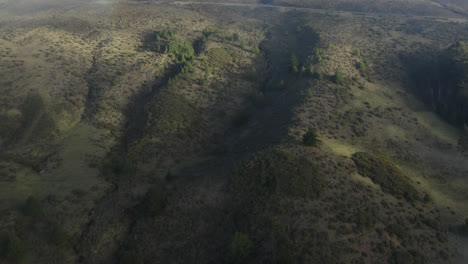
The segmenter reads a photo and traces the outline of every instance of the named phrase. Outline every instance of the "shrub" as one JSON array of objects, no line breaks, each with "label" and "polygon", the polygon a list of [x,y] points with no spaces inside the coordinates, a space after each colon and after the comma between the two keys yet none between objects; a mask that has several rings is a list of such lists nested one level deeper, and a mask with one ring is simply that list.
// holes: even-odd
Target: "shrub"
[{"label": "shrub", "polygon": [[283,195],[315,199],[319,197],[323,192],[320,172],[318,167],[305,158],[296,156],[297,155],[281,150],[273,150],[259,153],[238,168],[232,178],[231,189],[234,193],[234,195],[240,202],[252,199],[256,200],[260,196],[270,197]]},{"label": "shrub", "polygon": [[364,62],[359,62],[356,64],[358,69],[361,70],[365,70],[366,68],[366,66]]},{"label": "shrub", "polygon": [[158,185],[153,187],[147,192],[144,200],[145,210],[146,215],[153,217],[158,215],[163,211],[166,206],[167,203],[165,193],[163,187],[160,185]]},{"label": "shrub", "polygon": [[53,224],[49,237],[49,241],[53,244],[57,245],[58,246],[62,245],[66,243],[69,237],[69,235],[57,224]]},{"label": "shrub", "polygon": [[250,94],[249,98],[253,105],[257,107],[264,107],[265,105],[265,98],[263,93],[261,92],[254,92]]},{"label": "shrub", "polygon": [[295,54],[291,54],[290,62],[289,67],[290,65],[290,70],[295,73],[298,73],[299,71],[299,62],[297,56]]},{"label": "shrub", "polygon": [[318,70],[316,70],[314,76],[316,78],[320,80],[323,79],[323,75],[322,71]]},{"label": "shrub", "polygon": [[0,236],[0,258],[1,258],[10,262],[16,263],[20,262],[26,258],[27,251],[22,240],[14,233],[5,233]]},{"label": "shrub", "polygon": [[209,63],[212,66],[218,66],[222,67],[228,64],[232,63],[233,59],[229,52],[225,49],[221,48],[212,48],[214,49],[210,49],[208,53]]},{"label": "shrub", "polygon": [[378,218],[377,220],[378,212],[373,208],[367,208],[364,210],[358,210],[355,215],[354,217],[354,221],[357,225],[357,229],[360,231],[368,230],[374,227],[377,222]]},{"label": "shrub", "polygon": [[136,166],[134,162],[125,154],[118,155],[118,154],[111,158],[111,163],[110,165],[113,172],[114,173],[119,175],[122,174],[131,174],[135,172],[136,170]]},{"label": "shrub", "polygon": [[32,196],[29,196],[26,200],[23,206],[22,211],[24,215],[32,217],[38,217],[42,213],[42,209],[40,203],[37,199]]},{"label": "shrub", "polygon": [[342,85],[344,84],[344,79],[342,71],[339,67],[338,69],[336,69],[334,78],[334,82],[337,84]]},{"label": "shrub", "polygon": [[390,260],[390,263],[399,264],[422,264],[427,263],[427,262],[424,256],[420,253],[414,250],[410,250],[408,251],[401,251],[395,252],[392,256]]},{"label": "shrub", "polygon": [[251,117],[251,113],[246,110],[242,110],[244,111],[240,111],[234,118],[233,121],[233,125],[236,127],[240,127],[248,123]]},{"label": "shrub", "polygon": [[141,263],[141,262],[140,258],[135,250],[125,250],[120,259],[119,263],[122,264],[137,264]]},{"label": "shrub", "polygon": [[166,47],[165,52],[174,54],[175,57],[177,61],[185,62],[187,60],[191,60],[194,58],[195,54],[194,50],[190,42],[186,40],[180,40],[182,39],[175,39],[171,40]]},{"label": "shrub", "polygon": [[249,73],[248,77],[249,81],[250,81],[254,82],[258,80],[259,78],[256,68],[252,67]]},{"label": "shrub", "polygon": [[0,127],[0,137],[8,138],[13,137],[17,134],[22,122],[23,115],[20,110],[16,109],[11,109],[4,114],[0,114],[0,123],[2,124]]},{"label": "shrub", "polygon": [[238,264],[242,264],[246,262],[251,255],[252,255],[254,246],[253,243],[249,238],[247,234],[236,232],[232,241],[229,246],[227,253],[227,263]]},{"label": "shrub", "polygon": [[175,36],[175,31],[174,31],[167,29],[163,29],[157,36],[157,40],[160,41],[161,39],[168,40],[169,40]]},{"label": "shrub", "polygon": [[308,71],[309,75],[313,77],[314,75],[315,77],[315,68],[313,64],[311,63],[309,66]]},{"label": "shrub", "polygon": [[240,46],[242,49],[245,49],[245,45],[246,46],[244,41],[241,41]]},{"label": "shrub", "polygon": [[312,146],[317,147],[320,142],[320,140],[319,140],[315,129],[311,127],[309,127],[307,131],[304,135],[302,139],[303,140],[303,144],[307,146]]},{"label": "shrub", "polygon": [[253,49],[253,52],[256,54],[260,53],[259,47],[257,46],[256,45]]},{"label": "shrub", "polygon": [[238,41],[239,40],[239,36],[238,33],[233,33],[231,39],[233,41]]},{"label": "shrub", "polygon": [[356,57],[361,57],[361,53],[360,49],[356,49],[354,54],[355,54]]},{"label": "shrub", "polygon": [[464,224],[463,223],[460,227],[460,233],[465,236],[468,236],[468,218],[466,218]]},{"label": "shrub", "polygon": [[360,152],[353,154],[352,158],[356,165],[360,174],[371,179],[374,183],[379,184],[384,192],[387,192],[397,197],[403,197],[409,201],[415,201],[419,199],[419,195],[416,189],[411,184],[404,174],[395,166],[389,157],[382,154],[372,154],[364,152]]},{"label": "shrub", "polygon": [[165,90],[161,90],[145,108],[145,112],[147,113],[147,122],[145,128],[145,134],[155,136],[164,136],[175,135],[184,138],[192,134],[194,129],[201,119],[200,115],[196,108],[182,95]]}]

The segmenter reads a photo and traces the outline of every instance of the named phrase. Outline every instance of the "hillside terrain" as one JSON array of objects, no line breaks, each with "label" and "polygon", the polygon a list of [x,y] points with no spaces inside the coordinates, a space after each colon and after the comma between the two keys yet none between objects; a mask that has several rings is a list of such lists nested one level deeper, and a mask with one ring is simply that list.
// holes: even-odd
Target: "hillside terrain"
[{"label": "hillside terrain", "polygon": [[466,263],[468,256],[468,8],[464,1],[356,1],[262,1],[210,2],[90,1],[0,1],[0,263]]}]

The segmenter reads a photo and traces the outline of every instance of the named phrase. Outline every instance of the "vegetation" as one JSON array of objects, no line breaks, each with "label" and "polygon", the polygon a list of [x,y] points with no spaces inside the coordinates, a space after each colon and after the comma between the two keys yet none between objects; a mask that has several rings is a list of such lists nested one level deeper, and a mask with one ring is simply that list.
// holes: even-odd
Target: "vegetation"
[{"label": "vegetation", "polygon": [[363,71],[365,70],[370,66],[370,62],[366,59],[364,59],[364,60],[357,63],[356,66],[359,70]]},{"label": "vegetation", "polygon": [[239,34],[237,33],[233,33],[231,37],[231,40],[234,41],[238,41],[239,39]]},{"label": "vegetation", "polygon": [[257,81],[259,78],[259,76],[257,72],[256,68],[252,67],[249,73],[248,79],[253,82]]},{"label": "vegetation", "polygon": [[375,183],[380,185],[383,191],[387,192],[397,197],[403,197],[409,201],[412,202],[419,200],[419,195],[416,189],[414,188],[406,177],[393,163],[390,158],[382,154],[373,154],[362,152],[353,154],[352,158],[356,165],[360,174],[371,179]]},{"label": "vegetation", "polygon": [[464,124],[468,124],[468,111],[466,105],[468,101],[468,67],[466,61],[468,61],[468,54],[465,42],[460,42],[451,46],[436,59],[422,56],[419,58],[413,58],[408,62],[412,79],[412,86],[413,90],[418,96],[422,100],[437,113],[450,122],[459,126],[463,127]]},{"label": "vegetation", "polygon": [[260,108],[265,106],[266,102],[264,95],[262,92],[254,92],[249,95],[250,100],[254,106],[258,107]]},{"label": "vegetation", "polygon": [[125,250],[120,260],[119,264],[137,264],[141,263],[141,259],[140,258],[135,250]]},{"label": "vegetation", "polygon": [[42,212],[42,208],[39,201],[35,198],[33,196],[29,196],[26,200],[23,206],[22,211],[24,215],[32,217],[38,217],[40,216]]},{"label": "vegetation", "polygon": [[190,42],[186,40],[183,40],[175,38],[176,39],[171,40],[166,47],[165,52],[174,54],[176,61],[183,62],[189,61],[193,59],[195,56],[195,52]]},{"label": "vegetation", "polygon": [[260,52],[260,50],[258,46],[254,46],[253,51],[255,54],[259,54]]},{"label": "vegetation", "polygon": [[467,236],[468,236],[468,218],[466,218],[464,222],[460,227],[459,230],[462,235]]},{"label": "vegetation", "polygon": [[14,233],[10,232],[11,233],[4,233],[0,235],[0,258],[9,262],[15,263],[19,263],[26,258],[27,251],[22,240]]},{"label": "vegetation", "polygon": [[343,85],[344,83],[344,79],[342,70],[339,68],[337,69],[336,69],[334,77],[334,81],[336,84]]},{"label": "vegetation", "polygon": [[227,263],[238,264],[246,263],[246,262],[252,254],[253,252],[254,247],[253,243],[249,238],[247,234],[236,232],[232,241],[230,245],[229,246],[227,254]]},{"label": "vegetation", "polygon": [[158,215],[163,211],[166,206],[166,199],[163,187],[159,185],[152,187],[146,194],[144,202],[145,212],[147,216],[153,217]]},{"label": "vegetation", "polygon": [[174,37],[176,32],[172,30],[168,29],[164,29],[159,33],[157,35],[157,39],[158,41],[163,40],[169,40],[173,38]]},{"label": "vegetation", "polygon": [[296,55],[295,54],[291,54],[289,66],[291,71],[295,73],[298,73],[299,71],[299,61]]},{"label": "vegetation", "polygon": [[63,245],[68,241],[69,237],[69,236],[61,226],[57,224],[53,224],[51,229],[49,239],[52,244],[59,246]]},{"label": "vegetation", "polygon": [[390,263],[399,264],[423,264],[427,263],[425,256],[418,252],[413,250],[408,250],[410,251],[399,251],[394,253],[390,261]]},{"label": "vegetation", "polygon": [[146,110],[147,115],[146,133],[150,135],[159,135],[159,136],[172,134],[173,135],[177,135],[181,137],[186,137],[192,133],[192,129],[199,123],[201,117],[198,112],[184,96],[165,90],[163,90],[156,96],[151,104],[148,104]]},{"label": "vegetation", "polygon": [[320,140],[319,140],[315,129],[311,127],[310,126],[305,134],[304,133],[303,140],[303,144],[306,146],[310,146],[317,147],[320,142]]},{"label": "vegetation", "polygon": [[136,165],[133,160],[126,155],[120,154],[120,155],[116,153],[110,157],[110,159],[109,163],[107,167],[112,169],[112,172],[118,175],[122,174],[124,175],[133,174],[136,170]]},{"label": "vegetation", "polygon": [[[461,126],[466,110],[463,54],[468,48],[465,43],[458,43],[448,51],[438,52],[457,36],[468,36],[468,28],[461,23],[450,23],[452,16],[462,17],[444,8],[451,18],[429,19],[422,0],[418,17],[370,15],[352,12],[345,15],[318,14],[260,6],[242,9],[220,5],[182,7],[171,3],[119,3],[112,6],[81,1],[71,6],[61,2],[35,12],[11,10],[9,0],[3,7],[0,37],[0,189],[2,193],[0,226],[17,234],[16,239],[0,237],[0,263],[59,263],[75,261],[86,263],[366,263],[435,263],[455,261],[456,251],[446,233],[447,219],[459,219],[467,196],[463,178],[466,158],[453,150],[460,132],[415,105],[417,98],[406,95],[403,88],[417,84],[417,96]],[[412,173],[426,177],[422,185],[436,195],[433,199],[408,179],[388,157],[367,152],[368,156],[350,155],[358,150],[378,150],[399,158]],[[423,64],[427,71],[419,72],[420,82],[408,82],[408,69],[413,68],[405,59]],[[320,8],[339,10],[343,6],[333,1],[311,1]],[[24,201],[32,193],[50,196],[20,204],[16,211],[16,201]],[[17,249],[27,245],[27,258],[15,257]],[[465,135],[459,141],[459,150],[468,152]],[[377,4],[396,6],[388,1],[369,2],[373,11]],[[440,208],[441,197],[451,201],[450,208]],[[352,1],[352,8],[360,9],[362,0]],[[342,70],[342,85],[336,77],[338,69]],[[458,225],[455,230],[465,233],[466,226]],[[371,85],[368,74],[380,82]],[[371,67],[367,57],[376,62]]]},{"label": "vegetation", "polygon": [[236,127],[240,127],[248,123],[252,115],[250,112],[246,110],[243,110],[239,112],[234,116],[233,123],[233,125]]},{"label": "vegetation", "polygon": [[359,58],[360,56],[361,58],[361,53],[360,49],[356,49],[354,55]]},{"label": "vegetation", "polygon": [[278,195],[295,196],[313,199],[319,197],[323,192],[320,173],[319,169],[307,159],[300,157],[288,152],[280,150],[267,151],[256,155],[241,166],[234,175],[232,181],[232,188],[236,195],[242,200],[258,195],[263,196],[273,196]]}]

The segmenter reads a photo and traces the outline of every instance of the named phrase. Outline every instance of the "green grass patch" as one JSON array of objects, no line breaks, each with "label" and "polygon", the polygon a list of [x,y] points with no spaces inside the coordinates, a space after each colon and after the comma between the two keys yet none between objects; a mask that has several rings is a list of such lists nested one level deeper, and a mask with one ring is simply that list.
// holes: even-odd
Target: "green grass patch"
[{"label": "green grass patch", "polygon": [[210,65],[219,67],[221,66],[232,63],[233,58],[232,57],[225,49],[221,48],[216,48],[209,50],[208,55],[209,66]]},{"label": "green grass patch", "polygon": [[360,174],[371,179],[375,183],[380,185],[383,191],[391,194],[398,198],[402,197],[411,202],[419,200],[419,195],[416,189],[411,184],[407,178],[394,164],[388,156],[381,154],[372,154],[365,152],[358,152],[352,155],[352,158],[356,165]]}]

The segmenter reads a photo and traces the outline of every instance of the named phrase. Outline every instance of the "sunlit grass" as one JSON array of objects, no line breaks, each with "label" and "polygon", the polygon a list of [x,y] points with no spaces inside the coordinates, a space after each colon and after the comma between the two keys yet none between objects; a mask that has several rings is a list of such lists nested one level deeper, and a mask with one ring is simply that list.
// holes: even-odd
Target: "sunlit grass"
[{"label": "sunlit grass", "polygon": [[444,141],[451,144],[456,145],[460,136],[460,131],[446,122],[442,120],[435,114],[431,112],[414,112],[418,119],[418,122],[423,126],[435,136]]},{"label": "sunlit grass", "polygon": [[359,146],[352,145],[348,143],[341,140],[331,139],[321,139],[324,145],[330,148],[335,154],[342,155],[347,157],[351,157],[352,154],[356,152],[363,151],[363,149]]}]

